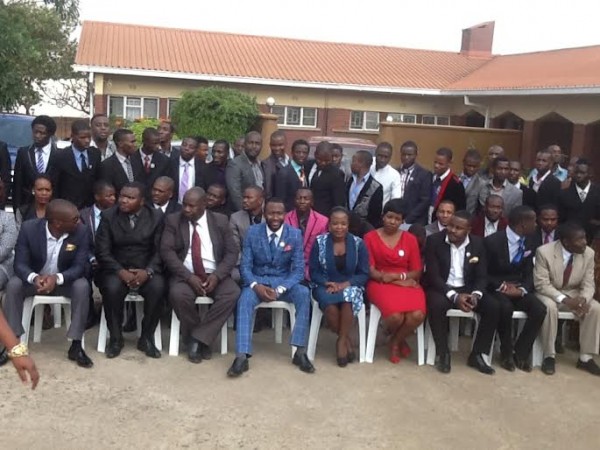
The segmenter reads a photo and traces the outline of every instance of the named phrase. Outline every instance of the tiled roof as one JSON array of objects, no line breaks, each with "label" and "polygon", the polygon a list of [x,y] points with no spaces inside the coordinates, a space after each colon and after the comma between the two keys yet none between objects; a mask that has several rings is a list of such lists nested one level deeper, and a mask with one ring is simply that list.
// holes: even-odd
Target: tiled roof
[{"label": "tiled roof", "polygon": [[458,53],[377,46],[312,41],[144,26],[88,21],[84,21],[76,59],[78,65],[112,68],[146,70],[177,73],[338,85],[438,90],[461,79],[489,60],[469,57]]}]

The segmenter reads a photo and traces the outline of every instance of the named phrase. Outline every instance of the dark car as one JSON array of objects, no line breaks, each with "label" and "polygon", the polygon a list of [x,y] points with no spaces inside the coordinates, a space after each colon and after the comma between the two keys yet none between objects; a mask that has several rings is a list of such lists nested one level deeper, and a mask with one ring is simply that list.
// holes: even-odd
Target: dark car
[{"label": "dark car", "polygon": [[31,123],[35,117],[26,115],[5,113],[0,113],[0,141],[7,143],[13,167],[14,165],[18,148],[31,145],[32,139]]}]

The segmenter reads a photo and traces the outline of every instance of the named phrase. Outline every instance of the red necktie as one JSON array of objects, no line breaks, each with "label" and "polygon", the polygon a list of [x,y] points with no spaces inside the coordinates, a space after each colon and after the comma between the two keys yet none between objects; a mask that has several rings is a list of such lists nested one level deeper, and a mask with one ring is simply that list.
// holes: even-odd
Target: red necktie
[{"label": "red necktie", "polygon": [[546,233],[545,236],[544,244],[547,244],[551,242],[550,235],[550,233]]},{"label": "red necktie", "polygon": [[192,265],[194,270],[194,274],[200,278],[204,281],[206,277],[206,273],[203,264],[202,260],[201,247],[201,240],[198,232],[194,224],[194,229],[192,237],[191,249],[192,259]]},{"label": "red necktie", "polygon": [[563,278],[563,286],[561,287],[565,288],[569,282],[573,267],[573,255],[571,255],[568,261],[564,271]]},{"label": "red necktie", "polygon": [[148,175],[150,172],[150,158],[147,154],[144,158],[144,165],[145,171]]}]

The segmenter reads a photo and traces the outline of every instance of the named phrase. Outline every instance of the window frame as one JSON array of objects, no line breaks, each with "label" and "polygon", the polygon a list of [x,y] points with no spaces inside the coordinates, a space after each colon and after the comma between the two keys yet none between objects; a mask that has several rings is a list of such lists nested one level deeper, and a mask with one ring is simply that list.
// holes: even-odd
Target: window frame
[{"label": "window frame", "polygon": [[[140,108],[140,118],[153,118],[158,119],[160,115],[160,100],[158,97],[140,96],[135,95],[131,96],[121,95],[108,95],[107,103],[108,115],[123,118],[127,120],[136,120],[139,118],[129,119],[127,117],[127,108]],[[146,100],[152,100],[156,101],[156,117],[147,116],[144,114],[145,104]],[[121,98],[123,102],[123,110],[118,113],[118,114],[111,110],[111,98]],[[140,99],[140,106],[127,106],[128,99]]]},{"label": "window frame", "polygon": [[[355,111],[350,111],[349,124],[349,130],[358,131],[379,131],[379,124],[381,121],[381,113],[376,111],[365,111],[357,110]],[[367,120],[367,114],[377,114],[377,128],[367,128],[367,122],[373,120]],[[360,128],[353,126],[353,114],[357,113],[361,113],[362,115],[361,124]]]},{"label": "window frame", "polygon": [[[283,127],[300,128],[309,128],[313,129],[317,128],[318,120],[318,108],[314,107],[310,107],[287,105],[277,105],[273,106],[273,110],[277,108],[283,108],[283,122],[280,124],[279,119],[282,115],[272,112],[278,116],[278,125]],[[297,124],[292,124],[288,123],[288,108],[293,108],[299,110],[299,119]],[[305,110],[314,110],[314,125],[308,125],[304,124]]]}]

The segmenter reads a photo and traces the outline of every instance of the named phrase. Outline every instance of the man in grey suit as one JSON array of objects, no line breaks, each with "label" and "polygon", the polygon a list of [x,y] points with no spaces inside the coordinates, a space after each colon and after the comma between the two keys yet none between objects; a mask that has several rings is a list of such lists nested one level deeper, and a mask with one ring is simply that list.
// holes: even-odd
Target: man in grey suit
[{"label": "man in grey suit", "polygon": [[424,227],[427,237],[431,235],[445,230],[455,212],[455,207],[454,203],[450,200],[442,200],[440,203],[436,212],[436,218],[437,220],[428,225]]},{"label": "man in grey suit", "polygon": [[261,164],[264,174],[264,184],[265,198],[268,199],[275,196],[275,180],[277,175],[280,170],[288,165],[290,159],[286,152],[286,140],[284,132],[281,130],[277,130],[270,135],[270,143],[271,155],[266,159],[261,162]]},{"label": "man in grey suit", "polygon": [[522,205],[523,192],[508,181],[508,177],[510,169],[510,162],[505,156],[499,156],[491,161],[491,170],[492,178],[483,185],[480,191],[479,200],[481,207],[484,207],[488,196],[494,194],[502,197],[504,201],[504,209],[503,213],[505,217],[509,216],[511,211],[514,207]]},{"label": "man in grey suit", "polygon": [[477,149],[469,149],[466,153],[463,159],[463,171],[459,177],[459,178],[465,189],[466,201],[466,210],[472,215],[476,214],[479,204],[479,197],[481,189],[485,183],[479,172],[482,159],[481,155]]},{"label": "man in grey suit", "polygon": [[265,179],[263,169],[258,158],[258,156],[261,150],[262,140],[260,133],[254,131],[248,133],[245,138],[245,147],[244,152],[232,160],[228,165],[226,169],[226,183],[232,205],[232,210],[235,211],[242,209],[242,196],[244,191],[247,187],[256,185],[264,189]]}]

